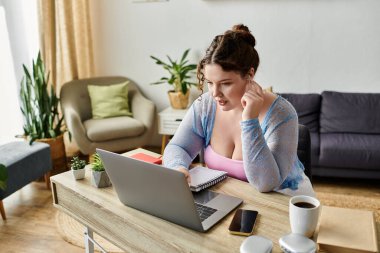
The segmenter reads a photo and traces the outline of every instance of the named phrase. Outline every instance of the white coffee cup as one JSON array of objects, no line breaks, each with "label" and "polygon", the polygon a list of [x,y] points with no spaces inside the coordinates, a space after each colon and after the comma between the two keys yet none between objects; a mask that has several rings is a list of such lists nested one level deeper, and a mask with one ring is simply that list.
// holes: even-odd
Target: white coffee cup
[{"label": "white coffee cup", "polygon": [[290,222],[292,233],[299,234],[303,235],[310,238],[313,235],[317,225],[320,213],[321,206],[319,200],[313,197],[301,195],[295,196],[290,199],[289,204],[289,214]]}]

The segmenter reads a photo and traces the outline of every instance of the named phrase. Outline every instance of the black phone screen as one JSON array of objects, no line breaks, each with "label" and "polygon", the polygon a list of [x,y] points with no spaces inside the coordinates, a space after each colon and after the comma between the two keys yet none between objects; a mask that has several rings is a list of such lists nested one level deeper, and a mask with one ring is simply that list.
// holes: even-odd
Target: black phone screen
[{"label": "black phone screen", "polygon": [[251,210],[237,209],[237,210],[229,227],[229,231],[233,234],[249,235],[252,234],[255,223],[258,213],[257,211]]}]

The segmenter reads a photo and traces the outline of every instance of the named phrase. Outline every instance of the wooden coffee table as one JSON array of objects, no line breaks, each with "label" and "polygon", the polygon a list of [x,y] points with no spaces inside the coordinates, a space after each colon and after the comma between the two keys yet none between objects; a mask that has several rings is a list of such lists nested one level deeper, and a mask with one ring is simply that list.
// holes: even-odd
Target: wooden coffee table
[{"label": "wooden coffee table", "polygon": [[[91,185],[89,170],[85,179],[76,181],[69,172],[62,173],[51,178],[54,203],[55,207],[69,215],[84,225],[90,238],[93,231],[105,238],[127,252],[239,252],[239,248],[242,242],[246,237],[231,235],[228,230],[233,214],[233,212],[207,232],[202,233],[191,230],[123,205],[119,200],[113,187],[98,189]],[[259,211],[259,215],[253,234],[269,238],[274,244],[273,252],[281,252],[278,243],[280,237],[290,232],[290,228],[288,216],[288,205],[289,197],[278,193],[260,193],[247,183],[232,178],[228,178],[211,189],[216,191],[242,198],[245,202],[239,207]],[[93,244],[88,241],[87,252],[93,250]]]}]

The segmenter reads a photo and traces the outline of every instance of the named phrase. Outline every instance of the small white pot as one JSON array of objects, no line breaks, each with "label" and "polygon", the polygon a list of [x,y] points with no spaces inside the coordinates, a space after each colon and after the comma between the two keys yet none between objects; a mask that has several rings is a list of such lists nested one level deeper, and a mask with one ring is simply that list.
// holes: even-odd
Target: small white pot
[{"label": "small white pot", "polygon": [[72,169],[72,172],[75,179],[78,180],[83,179],[85,176],[85,168],[81,169],[75,170]]}]

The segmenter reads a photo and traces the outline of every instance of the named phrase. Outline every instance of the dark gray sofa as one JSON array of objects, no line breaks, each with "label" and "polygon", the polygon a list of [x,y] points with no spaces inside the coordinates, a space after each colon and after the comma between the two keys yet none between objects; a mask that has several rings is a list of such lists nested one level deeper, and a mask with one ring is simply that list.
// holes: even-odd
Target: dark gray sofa
[{"label": "dark gray sofa", "polygon": [[288,100],[295,108],[299,117],[299,123],[308,127],[310,131],[311,141],[311,172],[313,176],[357,178],[380,179],[380,93],[349,93],[325,91],[320,94],[313,93],[309,94],[281,93],[280,95]]}]

